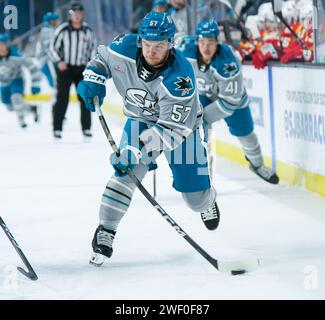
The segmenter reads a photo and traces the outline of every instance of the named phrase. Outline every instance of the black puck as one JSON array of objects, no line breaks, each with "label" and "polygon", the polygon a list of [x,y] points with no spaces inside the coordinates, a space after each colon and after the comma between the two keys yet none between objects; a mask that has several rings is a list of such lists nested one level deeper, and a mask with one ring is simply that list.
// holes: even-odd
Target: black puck
[{"label": "black puck", "polygon": [[238,275],[246,273],[246,270],[232,270],[231,273],[233,275]]}]

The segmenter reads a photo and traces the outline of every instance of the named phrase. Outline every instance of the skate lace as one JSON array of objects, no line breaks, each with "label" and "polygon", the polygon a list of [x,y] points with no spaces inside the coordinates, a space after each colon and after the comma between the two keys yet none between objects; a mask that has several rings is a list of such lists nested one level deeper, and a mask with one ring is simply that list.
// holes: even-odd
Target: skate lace
[{"label": "skate lace", "polygon": [[99,231],[97,235],[97,241],[98,245],[102,245],[110,247],[112,247],[112,244],[114,239],[114,235],[108,232],[104,231]]},{"label": "skate lace", "polygon": [[257,172],[262,176],[267,179],[270,179],[273,175],[274,174],[272,170],[262,165],[262,166],[257,169]]},{"label": "skate lace", "polygon": [[216,205],[214,204],[212,207],[208,208],[205,212],[201,213],[203,221],[205,221],[215,219],[218,217]]}]

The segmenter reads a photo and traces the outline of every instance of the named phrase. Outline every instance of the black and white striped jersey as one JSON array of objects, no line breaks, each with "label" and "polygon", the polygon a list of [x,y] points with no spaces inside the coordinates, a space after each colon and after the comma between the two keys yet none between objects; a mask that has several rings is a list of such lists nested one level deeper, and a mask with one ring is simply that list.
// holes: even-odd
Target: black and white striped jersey
[{"label": "black and white striped jersey", "polygon": [[50,46],[50,56],[51,60],[55,63],[62,61],[69,65],[75,66],[79,66],[86,65],[91,58],[95,55],[97,45],[96,40],[94,33],[92,29],[87,23],[83,22],[81,29],[74,29],[71,24],[71,22],[65,22],[56,28],[53,40]]}]

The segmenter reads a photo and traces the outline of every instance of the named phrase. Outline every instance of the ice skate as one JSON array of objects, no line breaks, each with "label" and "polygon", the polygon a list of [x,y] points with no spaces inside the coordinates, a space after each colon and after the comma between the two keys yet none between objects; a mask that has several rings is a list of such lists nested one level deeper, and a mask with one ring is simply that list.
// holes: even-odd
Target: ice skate
[{"label": "ice skate", "polygon": [[214,204],[206,210],[203,212],[201,214],[202,221],[203,221],[207,229],[211,230],[215,230],[218,227],[220,219],[220,213],[216,202],[214,202]]},{"label": "ice skate", "polygon": [[101,225],[96,229],[92,243],[93,251],[93,253],[90,259],[90,264],[97,266],[100,266],[104,263],[106,259],[111,257],[113,252],[112,246],[116,231],[106,229]]},{"label": "ice skate", "polygon": [[263,165],[262,165],[259,167],[254,166],[249,160],[247,157],[246,158],[249,162],[249,169],[261,178],[266,181],[272,184],[278,184],[279,182],[279,178],[276,173],[275,173],[269,168]]},{"label": "ice skate", "polygon": [[91,138],[93,136],[90,130],[83,130],[82,132],[84,137],[87,138]]},{"label": "ice skate", "polygon": [[57,140],[62,139],[62,131],[56,130],[53,132],[53,135],[56,141]]}]

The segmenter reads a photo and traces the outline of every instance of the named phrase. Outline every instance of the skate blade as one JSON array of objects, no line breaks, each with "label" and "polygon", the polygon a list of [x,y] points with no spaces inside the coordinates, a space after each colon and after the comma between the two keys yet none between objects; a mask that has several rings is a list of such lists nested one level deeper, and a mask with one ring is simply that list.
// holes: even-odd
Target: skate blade
[{"label": "skate blade", "polygon": [[93,265],[98,267],[102,266],[106,259],[108,258],[103,255],[98,253],[93,253],[90,259],[89,263]]},{"label": "skate blade", "polygon": [[272,174],[274,175],[269,178],[264,177],[264,176],[259,173],[253,168],[251,164],[250,164],[249,168],[252,172],[265,181],[271,184],[278,184],[279,182],[279,178],[276,173],[274,173]]}]

